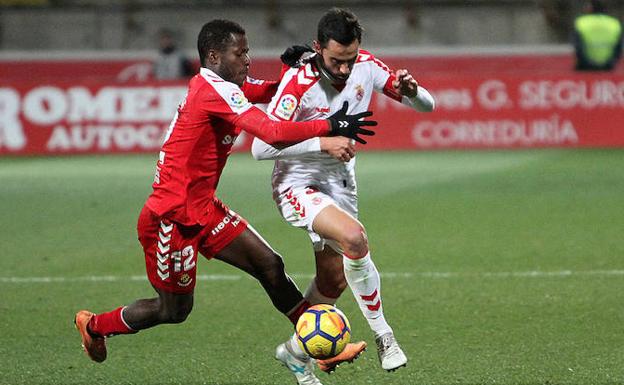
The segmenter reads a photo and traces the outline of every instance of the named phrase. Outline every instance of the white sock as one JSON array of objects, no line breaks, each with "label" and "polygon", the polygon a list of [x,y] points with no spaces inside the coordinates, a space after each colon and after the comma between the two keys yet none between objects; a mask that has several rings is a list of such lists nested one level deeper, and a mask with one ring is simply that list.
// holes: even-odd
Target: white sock
[{"label": "white sock", "polygon": [[333,298],[325,296],[320,292],[316,283],[316,277],[311,282],[306,291],[304,297],[311,305],[322,304],[326,304],[335,305],[337,298]]},{"label": "white sock", "polygon": [[298,358],[304,360],[305,360],[309,359],[309,357],[305,351],[300,347],[298,343],[298,339],[296,333],[294,333],[290,339],[286,342],[286,344],[294,355]]},{"label": "white sock", "polygon": [[365,257],[357,259],[351,259],[347,257],[343,257],[344,269],[346,279],[360,308],[376,337],[392,331],[392,329],[387,323],[383,314],[383,310],[381,296],[380,278],[379,273],[370,256],[369,252]]}]

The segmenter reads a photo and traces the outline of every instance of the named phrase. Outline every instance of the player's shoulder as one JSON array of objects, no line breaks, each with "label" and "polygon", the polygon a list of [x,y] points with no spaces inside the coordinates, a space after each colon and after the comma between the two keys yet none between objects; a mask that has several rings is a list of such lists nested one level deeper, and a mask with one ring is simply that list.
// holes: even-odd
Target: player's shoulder
[{"label": "player's shoulder", "polygon": [[299,67],[289,69],[284,75],[282,79],[282,83],[286,83],[286,87],[300,94],[304,93],[320,80],[320,73],[313,62],[309,62]]},{"label": "player's shoulder", "polygon": [[370,51],[362,49],[360,49],[358,53],[358,58],[357,56],[356,63],[358,63],[372,62],[376,59],[375,57]]},{"label": "player's shoulder", "polygon": [[356,64],[374,66],[376,69],[377,67],[387,72],[390,72],[390,68],[381,60],[374,55],[374,54],[369,51],[362,49],[360,49],[356,60]]},{"label": "player's shoulder", "polygon": [[200,73],[196,76],[198,76],[196,87],[206,92],[210,92],[212,91],[220,93],[224,92],[228,92],[236,90],[240,91],[240,87],[233,83],[225,80],[213,72],[205,68],[201,68]]},{"label": "player's shoulder", "polygon": [[240,109],[244,109],[249,103],[243,91],[239,86],[231,82],[224,80],[213,72],[204,68],[203,67],[197,77],[193,79],[189,93],[194,93],[198,99],[212,103],[225,103],[229,105],[232,110],[236,111]]}]

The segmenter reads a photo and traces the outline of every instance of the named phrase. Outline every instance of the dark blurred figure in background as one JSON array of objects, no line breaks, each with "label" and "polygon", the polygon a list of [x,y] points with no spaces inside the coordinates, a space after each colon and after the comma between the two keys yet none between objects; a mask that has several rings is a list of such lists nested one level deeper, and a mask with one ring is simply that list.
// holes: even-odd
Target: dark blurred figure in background
[{"label": "dark blurred figure in background", "polygon": [[194,75],[194,70],[191,61],[176,47],[173,34],[170,30],[165,29],[161,29],[158,34],[159,40],[159,55],[153,65],[153,73],[155,78],[159,80],[166,80],[184,78]]},{"label": "dark blurred figure in background", "polygon": [[576,57],[576,70],[595,71],[608,71],[613,69],[617,63],[621,55],[622,47],[622,27],[620,21],[616,18],[606,14],[606,7],[602,0],[591,0],[586,3],[584,14],[576,18],[574,25],[574,41]]}]

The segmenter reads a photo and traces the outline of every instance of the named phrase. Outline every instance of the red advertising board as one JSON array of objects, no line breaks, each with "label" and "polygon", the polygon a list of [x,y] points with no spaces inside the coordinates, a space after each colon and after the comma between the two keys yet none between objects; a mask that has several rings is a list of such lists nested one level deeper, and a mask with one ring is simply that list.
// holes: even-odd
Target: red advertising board
[{"label": "red advertising board", "polygon": [[[624,76],[620,73],[582,74],[567,70],[546,68],[542,71],[510,71],[508,57],[499,57],[501,67],[488,71],[469,70],[465,72],[450,69],[434,71],[413,71],[421,84],[431,91],[438,105],[433,113],[418,113],[381,95],[374,95],[371,106],[379,123],[376,134],[363,149],[387,150],[396,149],[426,149],[561,147],[624,147]],[[186,91],[185,82],[156,82],[152,80],[120,79],[119,74],[97,78],[50,76],[20,76],[15,72],[0,84],[0,155],[153,152],[159,148],[163,134]],[[254,64],[255,73],[269,78],[280,68],[277,60],[265,60]],[[393,58],[388,64],[416,69],[423,62],[410,58]],[[248,150],[251,139],[243,134],[237,143],[236,150]],[[80,72],[72,61],[68,68],[74,66],[73,74]],[[54,71],[59,71],[59,63],[55,61]],[[47,64],[39,62],[41,72]],[[128,67],[118,66],[119,71]]]}]

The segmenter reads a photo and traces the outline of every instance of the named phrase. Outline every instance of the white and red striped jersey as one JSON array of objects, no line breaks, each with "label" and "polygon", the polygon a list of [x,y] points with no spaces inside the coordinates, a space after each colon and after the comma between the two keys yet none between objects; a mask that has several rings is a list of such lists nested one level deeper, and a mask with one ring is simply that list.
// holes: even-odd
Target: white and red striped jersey
[{"label": "white and red striped jersey", "polygon": [[[348,114],[355,114],[368,110],[373,92],[380,92],[397,101],[412,107],[417,110],[430,111],[433,107],[433,99],[426,89],[419,86],[417,100],[411,100],[398,94],[391,85],[395,78],[392,71],[380,60],[376,58],[368,51],[360,50],[357,59],[345,84],[338,88],[320,74],[314,60],[298,68],[292,68],[285,72],[276,94],[268,106],[267,113],[274,119],[282,121],[305,121],[325,118],[339,110],[345,101],[349,102]],[[276,159],[273,175],[273,189],[281,191],[280,185],[287,187],[299,185],[322,185],[328,183],[341,183],[356,187],[354,171],[355,157],[346,163],[335,159],[328,154],[320,151],[318,138],[286,148],[278,149],[255,138],[252,148],[255,159]]]},{"label": "white and red striped jersey", "polygon": [[273,84],[247,80],[241,89],[236,84],[226,81],[207,68],[201,68],[200,73],[191,79],[185,101],[179,106],[176,114],[166,134],[157,165],[153,191],[146,203],[149,209],[160,216],[185,225],[205,224],[221,174],[236,138],[242,130],[273,144],[285,143],[289,144],[328,133],[330,124],[326,121],[318,121],[301,123],[279,122],[271,119],[263,112],[251,104],[245,93],[250,94],[251,101],[266,102],[268,93],[275,90]]}]

